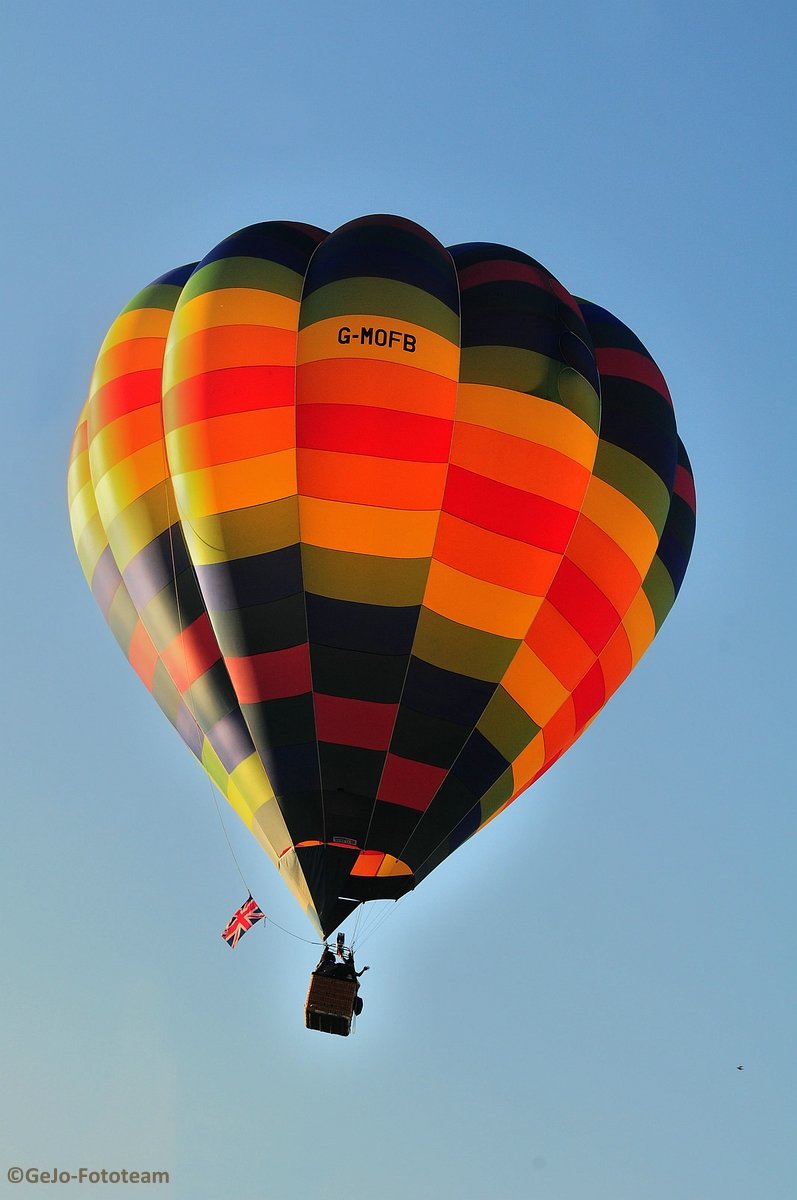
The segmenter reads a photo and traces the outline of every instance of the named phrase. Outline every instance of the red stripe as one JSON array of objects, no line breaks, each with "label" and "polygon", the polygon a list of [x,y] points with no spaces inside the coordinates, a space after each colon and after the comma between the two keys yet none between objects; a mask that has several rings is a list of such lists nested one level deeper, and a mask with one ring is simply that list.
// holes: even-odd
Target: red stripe
[{"label": "red stripe", "polygon": [[694,478],[691,473],[682,466],[678,465],[676,469],[673,492],[677,496],[685,501],[693,511],[696,509],[696,493],[695,489]]},{"label": "red stripe", "polygon": [[447,774],[446,769],[388,754],[378,794],[378,800],[397,804],[423,812],[430,804]]},{"label": "red stripe", "polygon": [[561,553],[565,550],[576,520],[577,512],[558,503],[511,486],[491,480],[459,467],[449,467],[443,506],[445,511],[481,527],[543,549]]},{"label": "red stripe", "polygon": [[162,373],[161,369],[149,369],[130,373],[116,378],[103,386],[93,393],[89,413],[89,420],[92,436],[119,417],[135,410],[156,404],[160,404]]},{"label": "red stripe", "polygon": [[127,653],[131,665],[147,688],[151,691],[153,682],[154,673],[158,660],[158,653],[140,618],[134,628]]},{"label": "red stripe", "polygon": [[311,690],[311,677],[308,643],[303,643],[290,648],[246,657],[232,657],[225,660],[232,683],[240,704],[249,704],[303,694]]},{"label": "red stripe", "polygon": [[613,376],[641,383],[660,393],[672,407],[672,402],[664,377],[654,361],[644,354],[630,350],[610,347],[595,349],[595,359],[601,376]]},{"label": "red stripe", "polygon": [[606,596],[584,572],[568,559],[563,559],[548,593],[548,600],[581,636],[595,654],[601,651],[620,623],[620,616]]},{"label": "red stripe", "polygon": [[386,458],[426,462],[447,462],[452,432],[452,421],[441,418],[360,405],[315,404],[310,403],[297,406],[297,447],[367,455]]},{"label": "red stripe", "polygon": [[575,299],[559,281],[542,268],[533,264],[501,259],[494,259],[465,267],[458,272],[459,284],[462,291],[483,283],[507,280],[519,280],[552,292],[578,316],[583,323],[583,315]]},{"label": "red stripe", "polygon": [[221,653],[207,613],[203,614],[184,630],[182,634],[173,640],[162,653],[163,662],[178,689],[182,693],[221,658]]},{"label": "red stripe", "polygon": [[600,664],[596,662],[571,694],[575,712],[576,728],[579,732],[587,723],[601,709],[606,699],[604,679]]},{"label": "red stripe", "polygon": [[314,697],[318,741],[379,750],[387,750],[394,725],[398,705],[346,698],[317,693]]},{"label": "red stripe", "polygon": [[569,696],[544,727],[543,734],[546,762],[561,755],[572,743],[576,734],[576,716],[572,696]]},{"label": "red stripe", "polygon": [[295,366],[254,366],[232,367],[206,372],[182,381],[169,390],[166,398],[165,413],[168,430],[197,421],[225,414],[279,407],[292,407],[294,400]]}]

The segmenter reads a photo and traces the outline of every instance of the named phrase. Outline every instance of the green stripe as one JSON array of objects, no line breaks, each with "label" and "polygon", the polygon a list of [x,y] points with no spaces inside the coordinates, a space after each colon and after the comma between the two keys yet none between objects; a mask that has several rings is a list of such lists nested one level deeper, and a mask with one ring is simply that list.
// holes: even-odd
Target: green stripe
[{"label": "green stripe", "polygon": [[120,316],[129,312],[142,309],[161,309],[173,312],[183,289],[176,285],[154,284],[143,289],[122,309]]},{"label": "green stripe", "polygon": [[588,381],[570,368],[563,368],[561,363],[537,352],[515,347],[493,346],[464,347],[461,356],[460,382],[482,384],[510,389],[556,403],[570,410],[597,433],[600,419],[600,399]]},{"label": "green stripe", "polygon": [[503,688],[499,687],[477,724],[477,728],[502,755],[506,759],[511,762],[519,755],[540,731],[540,727],[529,716]]},{"label": "green stripe", "polygon": [[202,765],[209,776],[226,796],[228,787],[229,775],[209,741],[205,738],[202,748]]},{"label": "green stripe", "polygon": [[305,544],[302,548],[302,560],[305,590],[310,593],[335,599],[395,607],[418,605],[422,602],[429,570],[430,559],[397,559],[337,551]]},{"label": "green stripe", "polygon": [[643,581],[642,588],[652,608],[657,633],[674,604],[676,596],[672,579],[660,558],[656,555]]},{"label": "green stripe", "polygon": [[519,645],[519,641],[467,627],[443,617],[427,608],[422,608],[412,652],[416,657],[447,670],[495,683],[500,682]]},{"label": "green stripe", "polygon": [[182,292],[181,302],[185,303],[196,296],[212,291],[227,288],[251,288],[279,294],[295,300],[299,300],[303,283],[303,276],[281,265],[268,260],[251,257],[238,256],[214,261],[195,271],[186,284]]},{"label": "green stripe", "polygon": [[217,661],[195,681],[190,686],[183,695],[186,704],[202,731],[210,730],[217,722],[234,710],[236,704],[234,694],[228,680],[226,667],[223,662]]},{"label": "green stripe", "polygon": [[158,659],[153,675],[152,690],[153,697],[172,724],[176,723],[181,697],[162,660]]},{"label": "green stripe", "polygon": [[178,576],[177,581],[179,588],[179,607],[177,601],[177,592],[174,579],[169,580],[159,592],[148,600],[141,610],[141,618],[150,637],[160,654],[197,619],[205,613],[204,604],[195,581],[193,569],[189,568]]},{"label": "green stripe", "polygon": [[498,810],[510,797],[514,789],[514,780],[512,771],[510,766],[488,790],[481,799],[480,803],[481,819],[481,825]]},{"label": "green stripe", "polygon": [[670,495],[659,475],[633,454],[611,443],[600,440],[598,445],[593,474],[629,498],[649,518],[660,537],[670,508]]},{"label": "green stripe", "polygon": [[309,295],[302,303],[299,325],[301,329],[325,319],[353,314],[379,315],[420,325],[459,345],[459,320],[449,307],[425,291],[414,286],[390,279],[361,277],[354,277],[325,285]]},{"label": "green stripe", "polygon": [[108,611],[107,622],[113,634],[123,651],[128,655],[133,634],[138,621],[138,615],[133,605],[132,600],[124,584],[121,582],[114,596]]}]

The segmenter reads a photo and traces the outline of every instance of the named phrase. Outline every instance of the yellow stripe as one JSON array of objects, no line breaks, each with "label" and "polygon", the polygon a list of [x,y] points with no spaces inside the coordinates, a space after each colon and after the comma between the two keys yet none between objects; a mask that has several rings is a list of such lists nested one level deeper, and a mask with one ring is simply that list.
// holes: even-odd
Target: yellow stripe
[{"label": "yellow stripe", "polygon": [[[309,892],[307,884],[295,851],[292,847],[289,852],[284,854],[277,863],[281,878],[298,901],[305,915],[317,932],[318,936],[322,936],[320,921]],[[255,814],[253,833],[258,840],[262,841],[263,835],[260,831],[258,825],[259,814]]]},{"label": "yellow stripe", "polygon": [[543,727],[567,698],[569,691],[557,678],[528,645],[522,643],[501,682],[506,691],[531,718],[539,726]]},{"label": "yellow stripe", "polygon": [[312,545],[331,549],[396,558],[427,558],[431,556],[438,517],[438,511],[406,511],[300,497],[300,526],[303,541]]},{"label": "yellow stripe", "polygon": [[168,334],[173,315],[171,311],[157,308],[140,308],[121,314],[112,324],[101,345],[98,358],[113,346],[122,342],[138,338],[161,338],[165,340]]},{"label": "yellow stripe", "polygon": [[161,483],[131,503],[110,522],[106,522],[106,530],[114,558],[120,571],[124,571],[132,558],[176,521],[177,508],[173,495],[169,495],[167,505],[167,483]]},{"label": "yellow stripe", "polygon": [[84,449],[70,461],[67,474],[67,493],[68,503],[70,507],[74,499],[82,489],[90,478],[90,465],[87,451]]},{"label": "yellow stripe", "polygon": [[275,796],[257,754],[253,753],[235,767],[229,778],[228,800],[248,828],[252,828],[254,813]]},{"label": "yellow stripe", "polygon": [[[372,359],[391,362],[432,372],[449,379],[457,379],[459,368],[459,348],[446,339],[424,327],[389,317],[364,314],[348,314],[340,317],[324,319],[300,331],[297,350],[297,364],[333,359]],[[341,330],[347,328],[353,333],[359,333],[362,328],[396,330],[402,336],[393,347],[364,343],[360,340],[341,343],[339,336]],[[404,334],[415,339],[413,352],[404,351]]]},{"label": "yellow stripe", "polygon": [[101,478],[97,478],[92,459],[92,475],[97,480],[95,487],[97,505],[106,526],[133,502],[167,478],[167,473],[163,443],[159,441],[142,448],[106,472]]},{"label": "yellow stripe", "polygon": [[597,446],[597,436],[583,420],[561,405],[532,395],[489,385],[461,383],[458,390],[457,409],[457,421],[500,431],[556,450],[591,470],[593,465]]},{"label": "yellow stripe", "polygon": [[91,470],[95,478],[99,479],[108,471],[146,446],[150,446],[157,442],[162,446],[163,440],[162,420],[159,405],[153,404],[124,413],[108,424],[101,427],[90,439]]},{"label": "yellow stripe", "polygon": [[296,450],[291,449],[173,475],[173,485],[180,509],[190,520],[271,502],[296,493]]},{"label": "yellow stripe", "polygon": [[540,731],[517,757],[512,764],[512,770],[515,789],[519,790],[527,786],[544,764],[545,758],[544,739]]},{"label": "yellow stripe", "polygon": [[203,329],[228,325],[250,324],[295,330],[298,324],[299,304],[296,300],[278,294],[252,288],[226,288],[200,294],[177,306],[170,328],[167,351],[171,351],[180,339]]},{"label": "yellow stripe", "polygon": [[424,601],[425,606],[449,619],[461,624],[505,637],[524,638],[542,602],[542,597],[533,597],[468,575],[437,561],[432,561]]},{"label": "yellow stripe", "polygon": [[201,763],[211,780],[219,789],[226,798],[228,797],[229,775],[207,737],[205,736],[202,743],[201,756]]},{"label": "yellow stripe", "polygon": [[89,479],[84,486],[74,497],[70,505],[69,512],[74,541],[77,544],[82,536],[86,526],[97,513],[97,507],[93,484]]},{"label": "yellow stripe", "polygon": [[90,585],[98,561],[108,545],[108,540],[99,513],[95,510],[94,515],[85,526],[79,540],[76,544],[77,554],[87,580]]},{"label": "yellow stripe", "polygon": [[584,500],[583,513],[609,536],[626,554],[643,578],[658,548],[659,536],[654,526],[641,510],[623,494],[594,475],[591,480]]},{"label": "yellow stripe", "polygon": [[622,625],[628,637],[634,666],[636,665],[655,637],[655,622],[653,613],[644,591],[639,590],[623,619]]}]

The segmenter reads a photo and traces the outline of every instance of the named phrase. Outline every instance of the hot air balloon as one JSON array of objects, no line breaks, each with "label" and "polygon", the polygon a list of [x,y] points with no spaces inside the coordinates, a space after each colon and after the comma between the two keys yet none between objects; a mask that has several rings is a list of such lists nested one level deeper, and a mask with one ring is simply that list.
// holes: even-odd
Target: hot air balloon
[{"label": "hot air balloon", "polygon": [[482,242],[445,247],[422,227],[397,216],[366,216],[331,232],[295,222],[266,222],[231,235],[197,263],[173,270],[139,292],[114,321],[101,347],[72,445],[68,492],[74,544],[95,599],[131,665],[228,802],[256,837],[324,939],[358,904],[402,896],[527,789],[570,747],[639,661],[671,608],[684,576],[694,534],[695,499],[692,475],[663,376],[637,336],[607,310],[572,296],[545,267],[518,249]]}]

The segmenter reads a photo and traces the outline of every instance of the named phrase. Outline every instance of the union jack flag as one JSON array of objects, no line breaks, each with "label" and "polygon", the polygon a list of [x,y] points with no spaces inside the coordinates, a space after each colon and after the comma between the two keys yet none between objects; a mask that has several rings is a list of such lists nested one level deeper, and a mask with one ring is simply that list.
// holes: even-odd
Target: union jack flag
[{"label": "union jack flag", "polygon": [[248,899],[235,913],[221,935],[231,948],[235,947],[240,937],[256,923],[266,916],[250,895]]}]

